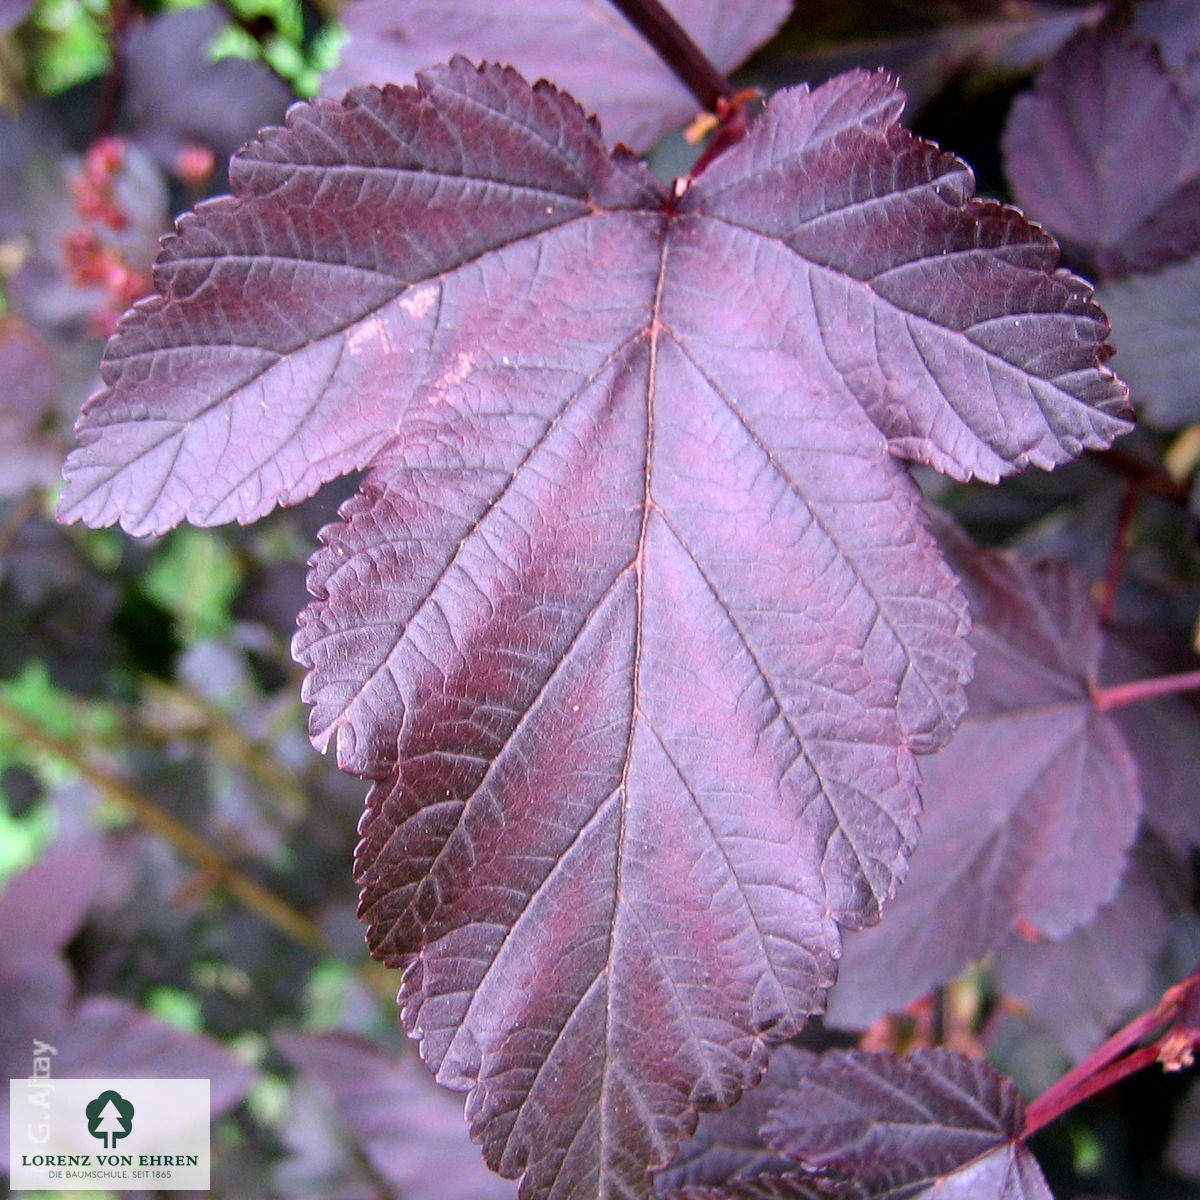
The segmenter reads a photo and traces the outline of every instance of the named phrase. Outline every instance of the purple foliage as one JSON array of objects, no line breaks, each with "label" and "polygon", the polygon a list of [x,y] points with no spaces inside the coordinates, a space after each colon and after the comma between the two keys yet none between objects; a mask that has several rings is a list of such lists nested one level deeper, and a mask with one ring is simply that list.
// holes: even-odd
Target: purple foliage
[{"label": "purple foliage", "polygon": [[669,1200],[911,1200],[949,1196],[956,1200],[1051,1200],[1033,1156],[1020,1142],[1024,1122],[1023,1107],[1015,1085],[989,1065],[942,1049],[918,1051],[906,1057],[850,1050],[815,1054],[787,1046],[779,1048],[760,1092],[728,1114],[706,1118],[679,1165],[659,1177],[659,1193]]},{"label": "purple foliage", "polygon": [[[10,882],[0,897],[0,1007],[6,1015],[0,1029],[0,1068],[6,1077],[21,1078],[30,1074],[35,1041],[53,1046],[52,1073],[63,1078],[114,1077],[209,1078],[213,1114],[228,1110],[246,1094],[255,1073],[235,1059],[224,1047],[206,1036],[181,1032],[124,1000],[108,996],[87,996],[74,1003],[75,982],[62,950],[79,932],[97,891],[100,872],[99,842],[90,839],[54,846]],[[8,1088],[0,1096],[0,1121],[8,1126]],[[0,1151],[0,1168],[8,1168],[8,1144],[5,1140]]]},{"label": "purple foliage", "polygon": [[1169,925],[1162,876],[1170,865],[1151,848],[1144,854],[1134,856],[1114,899],[1100,909],[1093,920],[1059,940],[1032,940],[1013,934],[996,947],[996,971],[1004,993],[1020,1003],[1028,1019],[1045,1029],[1066,1054],[1077,1061],[1087,1056],[1123,1018],[1153,1001],[1150,985],[1153,965],[1167,940]]},{"label": "purple foliage", "polygon": [[1014,1084],[986,1063],[936,1048],[902,1057],[858,1051],[833,1051],[813,1059],[801,1078],[775,1108],[761,1131],[768,1145],[820,1177],[850,1184],[861,1200],[907,1200],[934,1195],[940,1200],[1052,1200],[1032,1154],[1018,1141],[1024,1124],[1023,1107]]},{"label": "purple foliage", "polygon": [[1018,202],[1104,278],[1153,268],[1190,256],[1200,247],[1200,129],[1191,77],[1199,68],[1190,60],[1180,80],[1167,70],[1154,44],[1135,38],[1112,21],[1076,37],[1051,58],[1039,76],[1034,91],[1017,97],[1003,138],[1007,175]]},{"label": "purple foliage", "polygon": [[1104,285],[1100,296],[1118,331],[1116,364],[1131,389],[1131,397],[1149,422],[1162,429],[1175,429],[1200,421],[1200,394],[1195,385],[1200,353],[1200,255],[1152,272],[1132,274]]},{"label": "purple foliage", "polygon": [[974,198],[968,169],[896,124],[903,99],[888,76],[857,73],[776,95],[747,137],[688,186],[670,193],[624,151],[610,155],[580,109],[556,89],[460,59],[406,89],[367,90],[301,107],[234,160],[233,195],[185,218],[155,267],[159,295],[135,308],[112,341],[68,468],[63,516],[149,534],[179,522],[249,521],[356,466],[374,468],[313,561],[310,605],[296,638],[318,746],[336,739],[340,765],[373,781],[357,865],[374,953],[405,970],[400,999],[405,1022],[441,1082],[470,1092],[467,1115],[491,1165],[537,1193],[644,1189],[704,1108],[726,1107],[758,1080],[768,1042],[796,1033],[831,984],[842,924],[869,924],[895,887],[916,834],[915,754],[944,743],[963,709],[965,606],[929,534],[903,458],[986,480],[1105,445],[1126,427],[1123,389],[1104,368],[1106,324],[1083,282],[1058,269],[1054,243],[1010,209]]},{"label": "purple foliage", "polygon": [[811,1056],[788,1043],[773,1050],[768,1068],[760,1084],[730,1110],[702,1115],[694,1136],[685,1143],[669,1168],[655,1176],[655,1193],[676,1200],[698,1200],[710,1193],[734,1200],[748,1200],[760,1196],[805,1196],[804,1184],[797,1176],[795,1164],[767,1148],[759,1131],[770,1112],[802,1078]]},{"label": "purple foliage", "polygon": [[[471,1196],[566,1200],[1049,1200],[1025,1143],[1019,1099],[1156,997],[1196,960],[1200,815],[1200,708],[1179,696],[1112,709],[1108,686],[1197,667],[1184,650],[1200,599],[1200,551],[1185,506],[1200,447],[1191,379],[1200,238],[1200,6],[1192,0],[898,0],[796,6],[777,0],[667,0],[716,66],[676,40],[663,62],[617,10],[650,18],[650,0],[347,0],[345,58],[325,90],[236,155],[227,198],[222,158],[283,113],[290,89],[261,63],[211,60],[211,41],[233,19],[274,64],[310,68],[336,29],[327,6],[302,0],[303,34],[226,5],[159,14],[157,0],[98,1],[76,15],[111,52],[102,76],[41,102],[59,63],[51,8],[4,40],[0,155],[0,739],[0,841],[36,842],[53,819],[61,840],[0,898],[0,1059],[25,1075],[35,1036],[55,1043],[55,1074],[209,1075],[218,1112],[246,1094],[248,1047],[291,1065],[216,1129],[215,1193],[334,1200]],[[724,110],[693,174],[666,186],[616,140],[646,149],[768,37],[743,78],[786,89]],[[1013,114],[1006,144],[1013,188],[1032,218],[979,198],[962,161],[902,129],[895,79],[857,70],[813,91],[793,83],[884,61],[916,86],[925,133],[980,158],[985,188],[1000,191],[996,140],[1013,85],[1051,59]],[[872,1028],[862,1044],[978,1046],[1015,1076],[946,1053],[814,1055],[791,1046],[851,1043],[815,1020],[840,963],[831,1017],[865,1023],[987,956],[967,977]],[[363,967],[348,863],[364,786],[310,755],[284,645],[304,604],[293,649],[306,668],[312,739],[370,785],[356,865],[370,948],[400,975]],[[119,325],[69,467],[64,514],[153,536],[137,541],[48,523],[49,477],[118,315],[153,290]],[[1052,552],[1106,584],[936,535],[910,471],[981,540]],[[398,990],[403,1022],[444,1090],[395,1039],[278,1032],[330,1025],[377,1034]],[[1173,1167],[1194,1172],[1195,1103],[1147,1082],[1174,1107]],[[1115,329],[1033,220],[1065,236],[1068,263],[1101,275]],[[1152,426],[1110,452],[1129,415],[1111,359]],[[1087,463],[990,488],[968,486],[1088,451]],[[196,202],[150,270],[170,204]],[[179,521],[251,523],[254,529],[169,534]],[[142,1010],[183,1012],[205,1035],[185,1034]],[[658,148],[656,171],[690,156],[679,137]],[[0,30],[29,14],[28,0],[0,0]],[[1146,1155],[1138,1196],[1169,1194]],[[145,820],[94,833],[124,806]],[[1031,1125],[1064,1110],[1040,1098]],[[1110,1089],[1105,1120],[1129,1100]]]},{"label": "purple foliage", "polygon": [[[610,158],[576,106],[548,87],[531,90],[514,75],[461,62],[426,76],[421,89],[369,91],[293,109],[289,125],[239,154],[232,168],[233,199],[215,202],[184,220],[155,267],[160,296],[135,310],[110,344],[103,371],[107,388],[89,404],[68,469],[63,516],[149,534],[186,519],[199,523],[247,520],[312,493],[320,482],[372,461],[401,425],[401,444],[439,403],[480,388],[566,396],[620,344],[633,351],[669,317],[677,343],[697,360],[655,362],[656,374],[699,373],[687,386],[736,392],[751,367],[792,388],[809,423],[841,423],[833,461],[877,460],[884,451],[932,464],[958,477],[996,478],[1028,464],[1050,467],[1125,430],[1123,389],[1101,368],[1105,324],[1084,283],[1058,271],[1054,243],[1010,209],[973,199],[968,169],[895,125],[903,99],[885,76],[849,75],[811,95],[801,88],[776,96],[751,135],[674,202],[641,165],[620,154]],[[561,274],[593,273],[598,302],[580,314]],[[713,329],[746,337],[741,366],[721,361]],[[497,272],[507,281],[502,311],[478,312]],[[750,297],[783,289],[789,306],[778,313],[754,308]],[[722,296],[706,302],[696,290],[720,278]],[[540,288],[523,296],[514,282],[533,272]]]},{"label": "purple foliage", "polygon": [[829,1014],[838,1024],[865,1025],[952,978],[1015,932],[1058,939],[1088,920],[1116,891],[1139,820],[1142,802],[1134,759],[1122,736],[1116,715],[1097,712],[1092,701],[1102,649],[1100,626],[1084,580],[1062,564],[1033,565],[1007,553],[975,551],[963,536],[947,526],[942,540],[972,602],[975,675],[968,689],[969,714],[951,744],[923,764],[923,839],[909,878],[881,927],[850,939]]},{"label": "purple foliage", "polygon": [[393,1062],[364,1040],[341,1034],[304,1035],[290,1034],[277,1036],[276,1043],[287,1059],[328,1094],[352,1142],[363,1151],[376,1174],[405,1200],[515,1200],[516,1186],[488,1172],[462,1121],[462,1102],[434,1085],[412,1055]]},{"label": "purple foliage", "polygon": [[262,63],[227,57],[214,62],[209,53],[210,44],[229,24],[223,11],[217,6],[209,5],[161,14],[130,30],[124,47],[127,77],[124,98],[124,116],[134,137],[149,150],[164,169],[179,171],[182,154],[195,145],[209,148],[222,163],[262,127],[279,121],[292,97],[289,88]]},{"label": "purple foliage", "polygon": [[[599,117],[610,142],[622,142],[638,151],[651,148],[664,133],[685,123],[697,110],[696,100],[608,0],[578,0],[568,5],[558,0],[352,0],[342,15],[350,39],[342,50],[341,63],[324,79],[324,93],[337,96],[357,85],[407,82],[420,70],[459,55],[511,65],[531,80],[548,78]],[[730,71],[773,34],[791,7],[785,0],[675,0],[670,7],[675,16],[720,69]]]}]

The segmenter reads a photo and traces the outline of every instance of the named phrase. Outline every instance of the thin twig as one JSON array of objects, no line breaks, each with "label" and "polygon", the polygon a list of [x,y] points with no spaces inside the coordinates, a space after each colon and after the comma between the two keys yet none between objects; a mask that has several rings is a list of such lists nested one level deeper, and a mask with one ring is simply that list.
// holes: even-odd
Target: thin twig
[{"label": "thin twig", "polygon": [[[1200,970],[1167,990],[1157,1004],[1134,1019],[1063,1076],[1045,1092],[1029,1104],[1021,1137],[1025,1139],[1073,1107],[1131,1074],[1162,1059],[1163,1043],[1170,1037],[1175,1023],[1181,1015],[1187,1017],[1187,1006],[1194,1002],[1194,992],[1200,985]],[[1138,1047],[1138,1043],[1161,1030],[1159,1036],[1152,1044]]]},{"label": "thin twig", "polygon": [[75,746],[59,739],[0,698],[0,719],[25,740],[69,765],[79,774],[126,808],[143,826],[161,837],[196,864],[213,880],[222,883],[229,893],[280,931],[307,948],[323,954],[332,950],[323,931],[309,918],[273,892],[249,877],[206,841],[120,777],[86,759]]},{"label": "thin twig", "polygon": [[270,747],[253,739],[227,714],[205,697],[187,686],[146,677],[143,682],[143,688],[155,712],[176,712],[188,725],[182,728],[171,727],[164,731],[147,726],[146,721],[139,721],[138,732],[161,739],[165,736],[180,736],[204,740],[225,758],[243,767],[262,785],[267,795],[278,798],[277,810],[291,820],[298,818],[307,806],[306,792],[301,780],[272,754]]},{"label": "thin twig", "polygon": [[1191,495],[1191,488],[1188,484],[1174,480],[1156,464],[1149,464],[1119,449],[1110,449],[1092,452],[1089,456],[1129,480],[1142,491],[1156,494],[1187,504]]},{"label": "thin twig", "polygon": [[31,488],[15,503],[0,528],[0,559],[5,556],[25,525],[37,512],[41,504],[40,491],[36,488]]},{"label": "thin twig", "polygon": [[734,87],[672,15],[656,0],[610,0],[639,32],[698,100],[702,108],[709,112],[717,112],[720,100],[731,101],[736,95]]},{"label": "thin twig", "polygon": [[1126,484],[1114,534],[1098,616],[1100,623],[1105,626],[1111,624],[1115,612],[1117,595],[1123,573],[1125,558],[1131,539],[1132,523],[1138,509],[1142,493],[1140,487],[1131,481]]}]

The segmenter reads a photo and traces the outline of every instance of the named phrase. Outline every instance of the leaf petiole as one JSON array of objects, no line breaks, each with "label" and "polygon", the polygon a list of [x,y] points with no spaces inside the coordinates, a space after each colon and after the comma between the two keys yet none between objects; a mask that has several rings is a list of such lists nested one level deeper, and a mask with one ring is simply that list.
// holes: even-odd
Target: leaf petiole
[{"label": "leaf petiole", "polygon": [[1097,711],[1104,712],[1120,707],[1187,691],[1200,689],[1200,669],[1180,673],[1154,677],[1106,687],[1094,688],[1092,694],[1092,702]]},{"label": "leaf petiole", "polygon": [[639,32],[698,100],[705,111],[717,113],[721,100],[729,102],[735,98],[735,88],[659,0],[610,0],[613,4]]},{"label": "leaf petiole", "polygon": [[[1130,1075],[1156,1062],[1161,1062],[1165,1070],[1176,1070],[1188,1065],[1200,1043],[1200,1031],[1193,1018],[1194,1011],[1200,1006],[1200,970],[1199,966],[1191,975],[1167,990],[1157,1004],[1133,1020],[1028,1105],[1022,1139],[1026,1139],[1065,1112]],[[1150,1034],[1162,1030],[1150,1044],[1130,1050]]]}]

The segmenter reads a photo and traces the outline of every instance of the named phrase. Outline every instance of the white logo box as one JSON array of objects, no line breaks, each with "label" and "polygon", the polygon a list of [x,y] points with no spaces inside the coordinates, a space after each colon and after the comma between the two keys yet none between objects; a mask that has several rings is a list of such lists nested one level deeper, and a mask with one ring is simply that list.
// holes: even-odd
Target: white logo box
[{"label": "white logo box", "polygon": [[10,1183],[12,1190],[208,1190],[210,1174],[210,1087],[208,1079],[75,1079],[40,1077],[10,1080]]}]

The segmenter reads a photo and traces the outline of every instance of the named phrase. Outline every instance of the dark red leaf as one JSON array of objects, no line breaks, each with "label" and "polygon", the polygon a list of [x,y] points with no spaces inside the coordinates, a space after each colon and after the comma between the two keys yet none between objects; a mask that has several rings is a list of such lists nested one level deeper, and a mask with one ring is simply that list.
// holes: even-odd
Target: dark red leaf
[{"label": "dark red leaf", "polygon": [[923,838],[908,879],[880,928],[849,938],[838,985],[831,998],[830,1017],[839,1024],[862,1026],[957,975],[1019,928],[1056,939],[1089,920],[1116,892],[1142,811],[1136,766],[1113,715],[1097,712],[1092,701],[1101,650],[1101,628],[1084,579],[1062,564],[1033,565],[1011,554],[974,550],[962,535],[947,527],[942,541],[964,583],[972,607],[976,672],[968,691],[969,713],[950,745],[923,763]]},{"label": "dark red leaf", "polygon": [[917,1200],[918,1196],[947,1200],[1052,1200],[1035,1159],[1018,1140],[1024,1123],[1023,1106],[1014,1084],[984,1061],[971,1060],[945,1049],[919,1050],[906,1057],[853,1051],[832,1051],[811,1059],[808,1071],[777,1105],[763,1128],[763,1136],[773,1148],[816,1174],[851,1180],[862,1200]]},{"label": "dark red leaf", "polygon": [[1102,300],[1115,325],[1115,342],[1119,357],[1117,363],[1136,403],[1148,421],[1161,428],[1174,429],[1200,421],[1200,394],[1195,383],[1200,370],[1200,257],[1194,257],[1152,273],[1137,273],[1109,283],[1102,289]]},{"label": "dark red leaf", "polygon": [[1019,1001],[1030,1020],[1046,1030],[1064,1052],[1077,1061],[1085,1057],[1125,1018],[1153,1002],[1150,970],[1166,942],[1169,926],[1161,876],[1171,865],[1150,849],[1143,855],[1133,857],[1115,898],[1100,909],[1091,921],[1059,940],[1032,940],[1013,934],[997,948],[996,966],[1003,992]]},{"label": "dark red leaf", "polygon": [[[586,110],[599,116],[610,143],[622,142],[636,150],[649,150],[665,133],[686,123],[697,113],[697,100],[608,0],[355,0],[341,14],[350,39],[341,50],[341,62],[324,79],[323,92],[337,96],[359,84],[407,83],[419,71],[458,54],[497,61],[514,67],[530,79],[546,78],[572,94]],[[789,0],[669,0],[666,6],[720,70],[731,71],[774,33],[790,10]]]},{"label": "dark red leaf", "polygon": [[1020,96],[1013,105],[1003,141],[1008,178],[1019,204],[1107,277],[1149,269],[1186,257],[1200,248],[1200,109],[1164,66],[1156,48],[1110,23],[1074,38],[1047,62],[1033,92]]},{"label": "dark red leaf", "polygon": [[609,155],[578,107],[553,88],[459,60],[409,89],[368,90],[302,107],[233,164],[234,198],[203,206],[167,245],[156,274],[162,295],[134,310],[109,348],[103,393],[90,403],[69,469],[64,515],[150,533],[179,521],[248,520],[359,464],[374,470],[315,560],[295,653],[308,667],[313,739],[373,781],[358,866],[374,952],[404,968],[403,1018],[443,1083],[472,1090],[467,1112],[490,1163],[537,1194],[641,1193],[703,1108],[729,1105],[762,1071],[767,1040],[789,1036],[822,1002],[839,944],[835,922],[866,924],[895,886],[916,833],[915,752],[940,745],[962,712],[964,606],[928,532],[903,457],[989,478],[1105,444],[1125,427],[1123,390],[1103,368],[1105,322],[1080,281],[1057,270],[1054,244],[1011,210],[973,199],[967,168],[896,125],[902,99],[887,76],[859,74],[777,96],[746,137],[681,194],[670,194],[627,154]]},{"label": "dark red leaf", "polygon": [[768,1115],[803,1075],[812,1055],[787,1043],[774,1049],[762,1082],[729,1110],[702,1115],[694,1136],[686,1143],[670,1167],[655,1177],[655,1195],[675,1200],[806,1200],[829,1193],[816,1191],[811,1180],[791,1162],[769,1149],[759,1132]]},{"label": "dark red leaf", "polygon": [[209,148],[218,160],[224,161],[263,126],[279,121],[292,97],[289,88],[264,63],[229,57],[214,61],[209,47],[230,26],[225,13],[214,4],[195,8],[163,13],[131,29],[123,45],[125,66],[124,115],[136,138],[148,148],[162,167],[180,174],[181,155],[197,145]]},{"label": "dark red leaf", "polygon": [[348,1133],[374,1169],[404,1200],[514,1200],[516,1187],[488,1172],[462,1121],[462,1103],[432,1084],[413,1057],[392,1063],[371,1045],[349,1035],[329,1034],[309,1036],[290,1034],[275,1039],[284,1056],[328,1093]]}]

